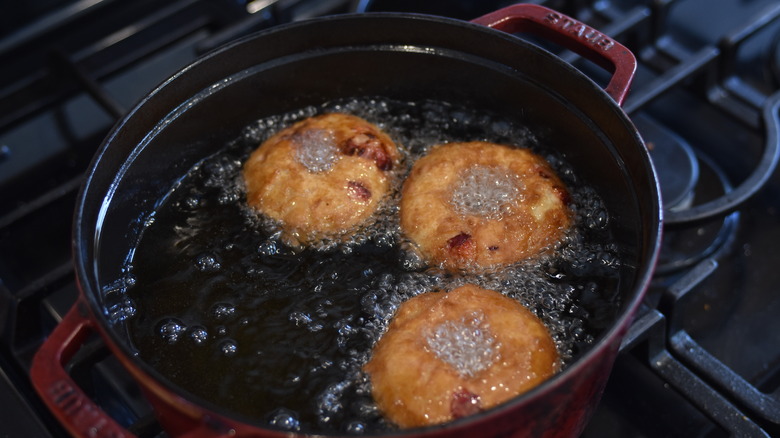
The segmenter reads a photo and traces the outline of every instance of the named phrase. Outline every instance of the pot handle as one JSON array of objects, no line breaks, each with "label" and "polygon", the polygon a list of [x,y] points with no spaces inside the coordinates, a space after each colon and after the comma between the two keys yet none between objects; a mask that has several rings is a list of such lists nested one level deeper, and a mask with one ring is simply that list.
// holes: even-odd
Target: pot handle
[{"label": "pot handle", "polygon": [[79,388],[65,369],[65,365],[77,352],[94,330],[94,322],[90,319],[85,305],[79,300],[71,308],[34,356],[30,374],[33,386],[54,415],[70,434],[76,437],[135,437],[109,416]]},{"label": "pot handle", "polygon": [[612,77],[604,90],[619,104],[622,104],[628,92],[637,67],[636,59],[631,51],[613,39],[586,24],[543,6],[532,4],[517,4],[506,7],[472,20],[474,23],[510,33],[522,32],[538,36],[565,47],[586,58],[612,73]]}]

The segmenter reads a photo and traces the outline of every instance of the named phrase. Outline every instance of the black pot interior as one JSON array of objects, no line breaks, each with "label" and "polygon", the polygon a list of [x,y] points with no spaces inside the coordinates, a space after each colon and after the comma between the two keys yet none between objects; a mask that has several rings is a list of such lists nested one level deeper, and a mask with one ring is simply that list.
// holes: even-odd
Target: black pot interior
[{"label": "black pot interior", "polygon": [[[75,233],[77,265],[86,296],[106,327],[112,325],[109,317],[121,300],[114,285],[123,275],[122,268],[141,228],[141,222],[170,188],[190,167],[226,144],[255,119],[348,96],[381,96],[402,100],[418,100],[423,97],[467,104],[519,118],[537,129],[546,144],[557,145],[559,152],[577,171],[580,177],[599,191],[610,212],[615,239],[623,250],[624,271],[620,280],[623,308],[634,307],[653,262],[659,227],[658,196],[650,163],[636,131],[614,102],[593,83],[547,53],[513,37],[475,25],[442,18],[388,14],[346,16],[301,23],[253,36],[210,54],[160,86],[117,126],[96,158],[80,200]],[[111,333],[118,345],[126,345],[122,329]]]}]

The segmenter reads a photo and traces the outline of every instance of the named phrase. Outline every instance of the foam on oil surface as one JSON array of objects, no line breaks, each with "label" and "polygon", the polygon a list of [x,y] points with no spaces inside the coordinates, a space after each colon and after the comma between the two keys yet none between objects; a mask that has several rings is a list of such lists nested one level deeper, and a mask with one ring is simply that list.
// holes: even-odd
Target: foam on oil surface
[{"label": "foam on oil surface", "polygon": [[489,325],[481,312],[475,311],[467,314],[455,321],[446,321],[433,328],[432,332],[427,334],[425,339],[427,347],[438,358],[453,368],[462,377],[470,378],[492,366],[495,361],[499,345],[489,330]]},{"label": "foam on oil surface", "polygon": [[[618,248],[608,243],[609,218],[596,192],[579,182],[571,168],[537,142],[528,128],[498,115],[438,102],[399,102],[381,99],[357,99],[330,103],[262,119],[248,127],[241,137],[192,169],[149,220],[124,277],[105,287],[106,296],[111,296],[113,321],[126,324],[140,356],[173,382],[197,396],[281,430],[354,434],[379,432],[394,428],[381,417],[371,397],[370,383],[361,368],[401,302],[422,293],[473,283],[502,293],[523,303],[545,323],[556,342],[564,367],[581,354],[617,313]],[[397,207],[401,182],[415,161],[437,143],[481,140],[530,147],[547,158],[570,188],[577,225],[553,256],[474,277],[454,275],[430,269],[409,249],[398,224]],[[242,163],[253,149],[271,135],[303,118],[326,112],[347,112],[367,119],[387,132],[402,149],[403,163],[393,169],[398,182],[372,222],[352,236],[305,249],[286,247],[279,239],[278,226],[258,216],[243,204]],[[468,375],[489,364],[495,344],[478,316],[447,324],[428,337],[429,346]],[[465,177],[457,203],[470,210],[496,214],[514,195],[512,179],[479,168]],[[327,165],[329,155],[316,151],[303,158],[314,170]],[[480,193],[486,185],[491,193]]]},{"label": "foam on oil surface", "polygon": [[475,165],[465,170],[458,178],[451,196],[450,203],[456,212],[464,216],[468,215],[479,216],[490,219],[500,220],[507,208],[520,200],[520,182],[518,176],[503,169],[490,166]]},{"label": "foam on oil surface", "polygon": [[294,140],[297,146],[295,150],[295,159],[308,170],[313,173],[317,173],[327,171],[331,169],[340,156],[340,153],[332,133],[325,130],[317,129],[309,129],[299,133],[295,136]]}]

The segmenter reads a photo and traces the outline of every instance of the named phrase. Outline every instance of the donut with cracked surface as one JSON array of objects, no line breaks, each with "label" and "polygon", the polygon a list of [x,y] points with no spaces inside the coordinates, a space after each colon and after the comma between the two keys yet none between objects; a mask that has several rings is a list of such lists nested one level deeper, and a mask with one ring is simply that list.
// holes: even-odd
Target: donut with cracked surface
[{"label": "donut with cracked surface", "polygon": [[304,245],[326,238],[333,238],[350,233],[370,218],[391,188],[391,170],[398,164],[400,154],[393,140],[375,125],[357,116],[340,113],[330,113],[304,119],[270,137],[251,153],[243,168],[248,204],[257,211],[281,224],[283,240],[295,246]]},{"label": "donut with cracked surface", "polygon": [[403,231],[428,263],[450,270],[477,271],[492,267],[506,265],[532,258],[555,247],[573,222],[569,206],[571,199],[567,187],[543,158],[527,149],[485,142],[467,142],[437,145],[415,163],[402,188],[400,207],[400,222]]},{"label": "donut with cracked surface", "polygon": [[398,309],[387,330],[374,347],[371,358],[362,369],[370,376],[373,397],[385,417],[402,428],[419,427],[443,423],[491,408],[531,389],[557,372],[560,367],[559,356],[554,342],[544,324],[519,302],[494,291],[468,284],[447,292],[428,292],[407,300]]}]

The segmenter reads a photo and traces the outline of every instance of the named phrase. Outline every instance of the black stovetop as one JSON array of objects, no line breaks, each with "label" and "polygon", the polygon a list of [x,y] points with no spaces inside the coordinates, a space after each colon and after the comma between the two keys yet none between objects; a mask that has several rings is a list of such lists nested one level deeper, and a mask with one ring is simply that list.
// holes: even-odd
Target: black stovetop
[{"label": "black stovetop", "polygon": [[[638,55],[639,70],[625,107],[650,147],[661,181],[666,213],[663,256],[645,303],[627,337],[599,407],[584,437],[695,437],[780,435],[780,264],[780,173],[774,171],[780,139],[780,5],[774,0],[556,0],[535,2],[564,12],[620,40]],[[5,437],[66,436],[32,390],[28,375],[32,355],[78,296],[70,259],[70,231],[75,197],[91,156],[115,121],[159,82],[208,50],[240,36],[281,23],[327,14],[383,10],[434,13],[468,20],[512,2],[502,1],[195,0],[168,1],[52,0],[18,3],[0,13],[0,182],[0,405],[0,435]],[[98,338],[91,339],[80,351],[69,370],[96,402],[127,428],[142,436],[166,436],[132,381]],[[565,51],[561,55],[598,81],[604,75]]]}]

